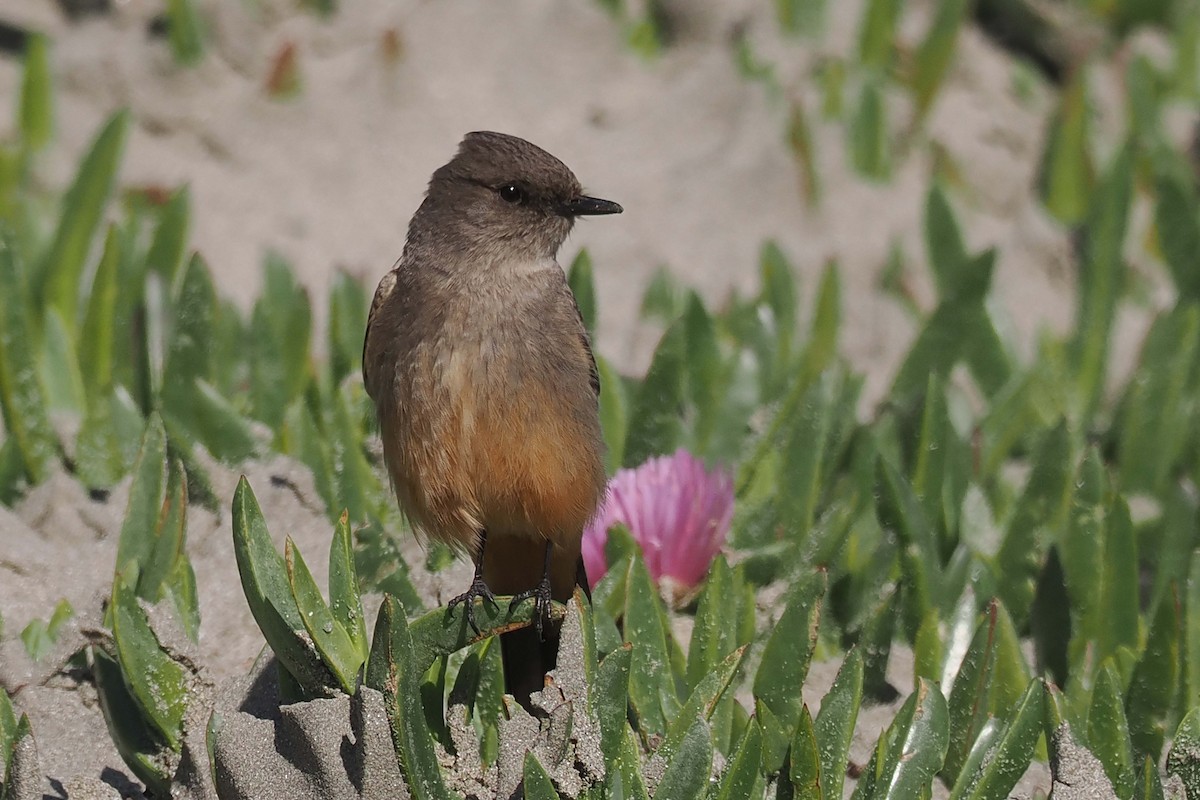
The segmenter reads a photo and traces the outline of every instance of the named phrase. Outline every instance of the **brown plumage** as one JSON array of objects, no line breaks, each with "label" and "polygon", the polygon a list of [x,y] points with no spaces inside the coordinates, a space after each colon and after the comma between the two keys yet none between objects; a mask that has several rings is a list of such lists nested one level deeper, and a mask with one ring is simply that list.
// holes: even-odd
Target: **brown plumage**
[{"label": "brown plumage", "polygon": [[[583,528],[594,512],[604,491],[603,449],[598,414],[598,381],[587,333],[556,256],[577,215],[621,212],[616,204],[584,196],[576,178],[562,162],[523,139],[478,131],[465,137],[454,159],[433,174],[425,200],[412,219],[401,259],[380,283],[372,303],[364,349],[364,381],[378,411],[386,464],[401,507],[419,535],[435,538],[472,557],[477,566],[473,586],[453,602],[466,602],[469,615],[476,596],[525,593],[534,597],[543,616],[551,599],[568,600],[581,574],[580,544]],[[522,700],[539,687],[556,651],[554,631],[540,645],[536,633],[522,631],[503,637],[508,688]]]}]

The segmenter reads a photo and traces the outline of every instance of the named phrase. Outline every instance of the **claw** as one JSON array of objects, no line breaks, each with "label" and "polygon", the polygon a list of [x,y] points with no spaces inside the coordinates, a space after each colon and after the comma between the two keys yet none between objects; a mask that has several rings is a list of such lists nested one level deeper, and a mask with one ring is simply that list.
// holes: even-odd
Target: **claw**
[{"label": "claw", "polygon": [[551,583],[548,575],[544,575],[540,582],[533,589],[522,591],[514,596],[510,607],[515,606],[527,599],[534,598],[534,623],[540,641],[544,641],[544,624],[551,619]]},{"label": "claw", "polygon": [[481,576],[477,574],[467,591],[451,599],[448,604],[448,609],[453,609],[456,605],[465,604],[465,617],[472,630],[478,635],[481,631],[475,620],[475,598],[481,598],[498,608],[494,595]]}]

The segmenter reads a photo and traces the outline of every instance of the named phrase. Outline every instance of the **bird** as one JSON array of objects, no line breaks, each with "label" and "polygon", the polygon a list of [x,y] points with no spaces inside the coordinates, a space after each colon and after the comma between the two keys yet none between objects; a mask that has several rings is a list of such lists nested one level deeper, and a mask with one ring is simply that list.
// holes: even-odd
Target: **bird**
[{"label": "bird", "polygon": [[419,538],[441,541],[474,562],[474,577],[466,591],[449,601],[449,607],[464,605],[466,620],[476,632],[475,600],[495,603],[495,595],[513,595],[513,604],[533,599],[535,625],[500,636],[507,692],[526,704],[556,663],[558,633],[550,619],[551,601],[564,602],[588,582],[581,555],[582,532],[604,497],[606,478],[599,406],[600,384],[589,335],[557,255],[579,217],[623,213],[620,204],[585,194],[575,174],[559,159],[523,138],[489,131],[467,133],[452,159],[433,173],[424,198],[410,222],[400,258],[380,282],[371,303],[364,342],[363,379],[377,412],[385,465],[401,509]]}]

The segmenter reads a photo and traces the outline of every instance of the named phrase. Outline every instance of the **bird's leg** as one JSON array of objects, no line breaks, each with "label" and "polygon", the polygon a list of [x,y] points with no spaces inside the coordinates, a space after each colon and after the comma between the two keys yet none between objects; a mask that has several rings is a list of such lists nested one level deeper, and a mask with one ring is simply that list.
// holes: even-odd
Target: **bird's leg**
[{"label": "bird's leg", "polygon": [[451,599],[448,604],[449,610],[459,604],[465,604],[465,614],[467,622],[477,635],[481,632],[475,621],[474,610],[474,602],[476,598],[481,597],[496,607],[496,601],[493,593],[487,585],[483,577],[483,567],[487,536],[486,530],[481,531],[478,552],[475,561],[475,567],[473,580],[467,591]]},{"label": "bird's leg", "polygon": [[534,620],[539,639],[544,641],[543,630],[545,621],[549,620],[551,615],[551,585],[549,571],[551,562],[552,542],[548,541],[546,543],[542,578],[536,586],[531,589],[523,591],[515,595],[512,600],[512,606],[532,597],[535,601]]}]

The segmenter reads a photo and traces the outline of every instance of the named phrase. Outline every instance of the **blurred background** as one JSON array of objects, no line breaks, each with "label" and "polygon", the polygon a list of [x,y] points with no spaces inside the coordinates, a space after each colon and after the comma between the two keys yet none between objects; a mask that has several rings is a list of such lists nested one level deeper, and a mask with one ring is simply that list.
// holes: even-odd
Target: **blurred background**
[{"label": "blurred background", "polygon": [[[917,327],[914,317],[934,304],[922,226],[927,193],[935,179],[950,188],[970,251],[998,247],[990,310],[1028,354],[1042,325],[1062,333],[1072,322],[1075,273],[1070,230],[1082,214],[1098,171],[1129,133],[1139,101],[1153,116],[1154,135],[1185,151],[1196,126],[1196,17],[1191,0],[831,0],[413,2],[409,0],[0,0],[0,96],[17,103],[26,36],[45,34],[53,87],[54,146],[39,156],[35,178],[51,192],[66,186],[104,118],[126,106],[133,116],[118,178],[119,190],[168,193],[187,185],[192,206],[190,240],[212,268],[219,293],[246,310],[258,294],[265,252],[284,255],[313,296],[319,331],[331,278],[339,268],[372,286],[400,254],[406,226],[432,171],[451,156],[463,132],[488,128],[526,137],[568,162],[589,190],[626,206],[621,218],[579,226],[561,255],[564,265],[584,246],[593,257],[598,296],[598,349],[624,371],[643,371],[662,327],[641,321],[643,290],[663,268],[719,308],[733,290],[757,291],[760,248],[776,240],[810,297],[828,261],[843,270],[843,352],[867,377],[863,409],[880,399]],[[1164,302],[1165,277],[1136,212],[1128,254],[1137,302],[1153,307]],[[1145,327],[1135,305],[1119,318],[1114,353],[1118,365],[1130,363]]]}]

